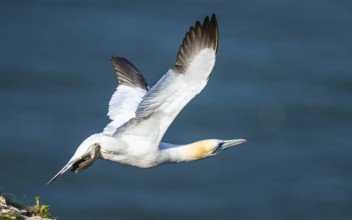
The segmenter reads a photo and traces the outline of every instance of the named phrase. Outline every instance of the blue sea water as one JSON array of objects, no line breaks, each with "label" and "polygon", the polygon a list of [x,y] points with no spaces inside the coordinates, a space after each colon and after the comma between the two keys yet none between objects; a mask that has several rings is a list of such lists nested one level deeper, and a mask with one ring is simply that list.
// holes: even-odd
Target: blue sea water
[{"label": "blue sea water", "polygon": [[[0,191],[9,192],[25,203],[32,203],[35,196],[40,194],[42,202],[49,204],[54,215],[60,219],[279,219],[352,219],[352,49],[352,3],[348,1],[281,1],[277,0],[223,1],[92,1],[1,0],[0,8]],[[132,61],[142,72],[151,86],[174,64],[177,51],[185,33],[192,24],[213,13],[217,14],[220,31],[220,41],[216,65],[207,87],[179,115],[164,137],[166,141],[180,144],[208,138],[246,138],[248,142],[209,159],[185,164],[167,165],[151,169],[142,169],[101,161],[78,175],[68,173],[48,187],[43,186],[67,162],[81,142],[92,133],[100,132],[109,121],[106,116],[108,102],[116,87],[116,76],[109,61],[112,55],[123,55]]]}]

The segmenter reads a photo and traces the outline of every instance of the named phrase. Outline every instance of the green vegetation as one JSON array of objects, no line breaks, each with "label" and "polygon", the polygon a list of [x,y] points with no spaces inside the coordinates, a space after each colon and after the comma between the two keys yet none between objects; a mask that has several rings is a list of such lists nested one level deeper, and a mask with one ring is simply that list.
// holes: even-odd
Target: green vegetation
[{"label": "green vegetation", "polygon": [[40,198],[39,196],[35,197],[35,203],[34,205],[26,206],[14,200],[13,197],[8,194],[0,192],[0,220],[23,220],[27,218],[25,217],[30,217],[37,216],[41,217],[44,219],[54,219],[54,218],[50,212],[49,207],[49,206],[44,204],[40,204]]},{"label": "green vegetation", "polygon": [[36,196],[35,199],[35,205],[31,207],[29,207],[29,211],[33,213],[35,215],[43,217],[43,218],[54,219],[51,214],[49,210],[49,206],[48,205],[40,204],[40,200],[39,202],[40,197],[38,196]]}]

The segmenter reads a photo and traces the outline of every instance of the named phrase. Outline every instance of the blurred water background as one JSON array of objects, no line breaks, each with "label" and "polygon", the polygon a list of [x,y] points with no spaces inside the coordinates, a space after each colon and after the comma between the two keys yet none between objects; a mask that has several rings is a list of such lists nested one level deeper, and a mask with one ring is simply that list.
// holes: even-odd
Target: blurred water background
[{"label": "blurred water background", "polygon": [[[30,1],[0,0],[0,191],[10,192],[23,203],[33,203],[34,196],[40,195],[43,202],[49,204],[54,215],[60,219],[204,219],[352,219],[352,147],[352,1],[281,1],[277,0],[205,1],[117,1],[69,0],[55,1],[34,0]],[[220,41],[216,65],[208,85],[180,114],[165,136],[166,141],[180,144],[208,138],[246,138],[248,142],[215,157],[193,163],[163,166],[153,169],[140,169],[99,160],[92,167],[78,175],[68,173],[48,187],[43,186],[68,160],[81,142],[92,133],[100,132],[108,122],[106,115],[108,102],[117,85],[116,77],[109,60],[112,55],[123,55],[133,61],[152,86],[174,63],[179,46],[189,26],[213,13],[217,14],[220,31]]]}]

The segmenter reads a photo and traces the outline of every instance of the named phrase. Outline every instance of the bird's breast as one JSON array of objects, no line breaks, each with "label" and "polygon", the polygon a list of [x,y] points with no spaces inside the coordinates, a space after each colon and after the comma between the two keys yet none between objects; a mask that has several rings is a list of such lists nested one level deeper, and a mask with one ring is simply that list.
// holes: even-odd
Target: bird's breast
[{"label": "bird's breast", "polygon": [[106,151],[103,150],[101,151],[102,159],[111,161],[123,164],[125,164],[141,168],[149,168],[158,165],[156,161],[157,161],[157,152],[152,152],[141,150],[133,150],[128,150],[116,152]]}]

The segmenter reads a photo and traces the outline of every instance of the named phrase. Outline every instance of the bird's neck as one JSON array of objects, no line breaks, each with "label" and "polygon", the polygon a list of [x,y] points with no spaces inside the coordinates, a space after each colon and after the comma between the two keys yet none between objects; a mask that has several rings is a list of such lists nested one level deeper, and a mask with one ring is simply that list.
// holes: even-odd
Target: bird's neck
[{"label": "bird's neck", "polygon": [[177,145],[166,143],[161,142],[160,146],[160,150],[163,158],[166,162],[177,163],[181,162],[185,162],[202,159],[211,156],[215,152],[218,147],[219,146],[217,141],[215,140],[209,139],[211,140],[203,140],[188,144],[184,145]]}]

